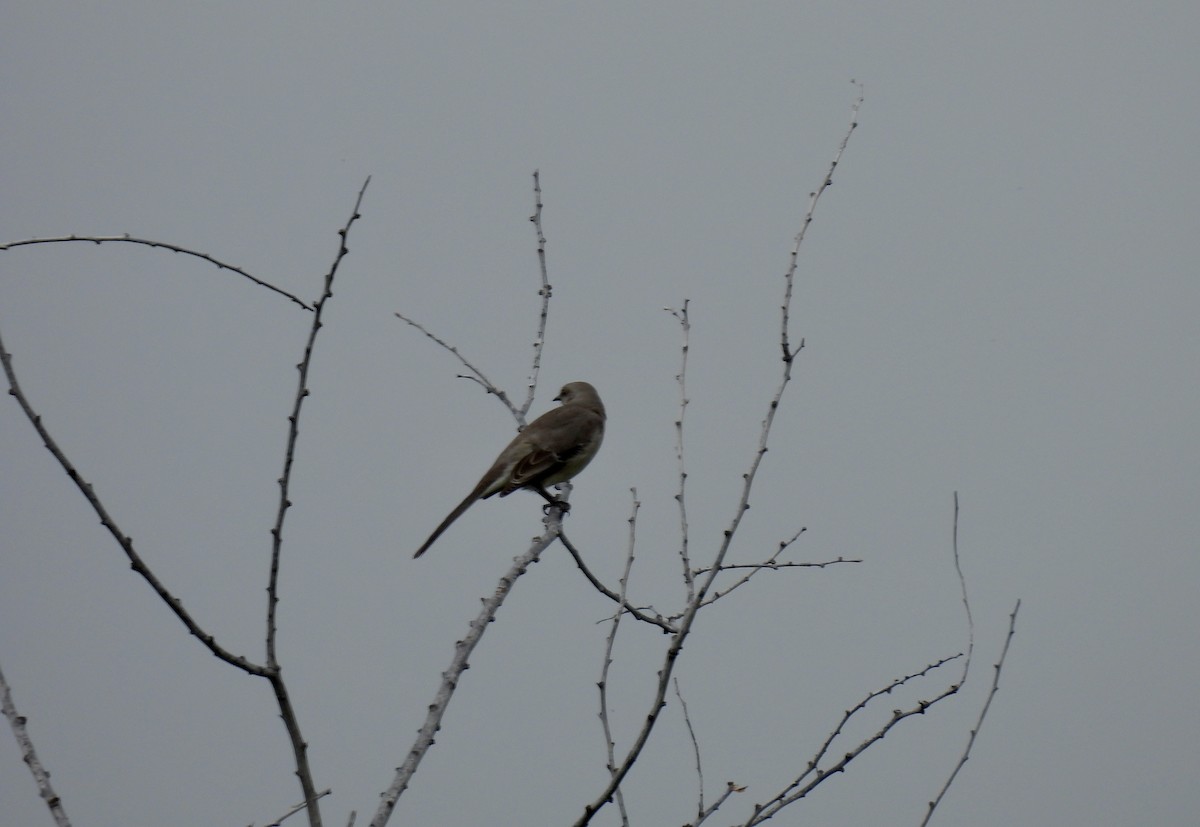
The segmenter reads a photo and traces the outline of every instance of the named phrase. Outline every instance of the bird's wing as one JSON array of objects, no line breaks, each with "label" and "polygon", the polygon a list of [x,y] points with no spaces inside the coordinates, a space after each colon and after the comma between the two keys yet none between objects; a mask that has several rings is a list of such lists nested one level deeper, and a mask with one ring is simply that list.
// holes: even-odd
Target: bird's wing
[{"label": "bird's wing", "polygon": [[[565,469],[571,468],[581,455],[588,453],[587,460],[594,453],[603,430],[603,419],[593,411],[576,405],[563,405],[544,414],[528,426],[517,438],[524,449],[513,465],[507,483],[500,492],[503,496],[522,487],[537,484],[549,478],[553,479]],[[576,467],[567,477],[580,470]]]}]

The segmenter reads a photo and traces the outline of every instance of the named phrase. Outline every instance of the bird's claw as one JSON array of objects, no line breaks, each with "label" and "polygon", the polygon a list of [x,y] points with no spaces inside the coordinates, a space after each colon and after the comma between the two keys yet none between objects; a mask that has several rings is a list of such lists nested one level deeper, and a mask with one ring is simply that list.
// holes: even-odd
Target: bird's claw
[{"label": "bird's claw", "polygon": [[549,515],[551,508],[560,508],[564,515],[570,512],[570,503],[564,500],[554,500],[543,505],[543,513]]}]

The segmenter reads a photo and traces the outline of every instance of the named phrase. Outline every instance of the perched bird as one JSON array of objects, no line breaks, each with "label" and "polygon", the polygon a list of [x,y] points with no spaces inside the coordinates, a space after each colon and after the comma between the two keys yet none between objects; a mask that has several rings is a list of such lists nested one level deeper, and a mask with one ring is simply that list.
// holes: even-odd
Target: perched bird
[{"label": "perched bird", "polygon": [[585,468],[597,453],[602,441],[606,418],[605,409],[594,387],[586,382],[572,382],[563,386],[555,400],[563,402],[561,406],[546,412],[523,429],[500,454],[472,491],[443,521],[416,552],[414,558],[421,556],[455,520],[476,501],[498,494],[502,497],[522,488],[536,492],[551,504],[561,503],[546,491],[546,486],[568,481]]}]

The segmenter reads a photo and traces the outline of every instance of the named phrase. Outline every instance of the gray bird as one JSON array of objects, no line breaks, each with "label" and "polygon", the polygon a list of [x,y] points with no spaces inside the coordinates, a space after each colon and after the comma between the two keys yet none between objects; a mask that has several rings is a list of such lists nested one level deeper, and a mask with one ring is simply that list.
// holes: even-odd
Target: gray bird
[{"label": "gray bird", "polygon": [[522,488],[534,491],[553,505],[560,502],[546,491],[546,487],[570,480],[587,466],[597,453],[602,441],[606,418],[605,409],[594,387],[586,382],[572,382],[563,386],[555,400],[563,404],[543,414],[520,432],[500,454],[472,491],[442,522],[416,552],[414,558],[421,556],[457,518],[461,516],[474,502],[498,494],[502,497]]}]

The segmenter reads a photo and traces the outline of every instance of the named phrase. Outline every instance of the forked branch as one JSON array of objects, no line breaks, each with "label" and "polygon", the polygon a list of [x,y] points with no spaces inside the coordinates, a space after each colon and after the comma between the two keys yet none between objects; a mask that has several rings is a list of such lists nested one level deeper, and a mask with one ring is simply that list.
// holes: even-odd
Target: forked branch
[{"label": "forked branch", "polygon": [[793,351],[788,343],[788,328],[792,288],[799,248],[812,217],[819,195],[831,182],[833,173],[857,124],[857,112],[862,99],[861,94],[853,107],[854,116],[821,186],[815,194],[793,248],[787,275],[780,334],[783,345],[783,355],[781,376],[762,423],[758,445],[747,472],[743,476],[742,490],[732,519],[724,532],[706,576],[698,580],[696,587],[679,619],[677,631],[673,634],[658,672],[658,682],[641,727],[624,759],[596,797],[585,806],[582,814],[575,823],[575,827],[584,827],[613,797],[625,777],[639,758],[664,709],[674,667],[693,626],[698,611],[704,606],[724,563],[740,524],[747,511],[757,472],[766,453],[773,422],[785,389],[790,381],[794,358],[804,342]]},{"label": "forked branch", "polygon": [[[209,255],[171,244],[126,236],[71,236],[20,241],[0,246],[0,251],[26,245],[86,241],[94,243],[123,242],[164,249],[199,258],[240,275],[287,298],[314,314],[303,359],[298,366],[300,376],[289,423],[284,469],[280,479],[280,502],[272,534],[273,539],[269,577],[265,664],[258,664],[224,649],[192,616],[145,562],[135,548],[131,537],[120,528],[91,485],[81,475],[53,437],[23,391],[13,366],[13,359],[0,338],[0,363],[9,383],[9,390],[47,448],[79,490],[127,557],[132,567],[151,587],[189,632],[217,657],[251,675],[266,678],[271,685],[293,748],[297,775],[300,781],[311,827],[320,827],[321,819],[317,801],[324,794],[316,791],[307,759],[307,748],[276,657],[275,644],[277,632],[276,616],[278,578],[284,517],[291,504],[288,493],[298,436],[298,423],[303,402],[309,393],[307,379],[316,337],[322,325],[322,313],[325,303],[332,295],[332,284],[340,263],[348,251],[346,241],[350,228],[358,218],[369,177],[360,190],[351,216],[339,233],[339,249],[327,274],[321,298],[311,305],[239,268]],[[27,755],[33,755],[31,744]]]}]

